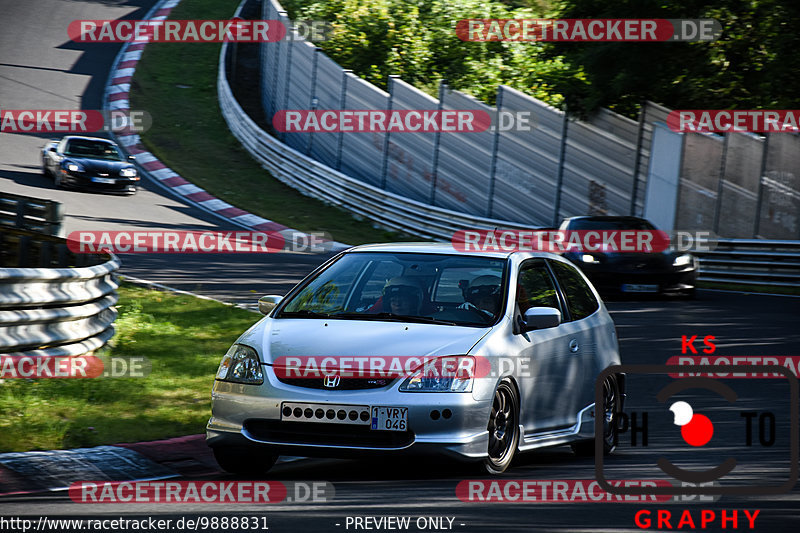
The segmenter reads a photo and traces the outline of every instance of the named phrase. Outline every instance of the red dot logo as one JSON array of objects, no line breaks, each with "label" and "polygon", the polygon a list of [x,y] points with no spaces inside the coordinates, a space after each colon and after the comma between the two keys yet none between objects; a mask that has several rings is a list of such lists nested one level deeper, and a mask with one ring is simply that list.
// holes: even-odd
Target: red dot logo
[{"label": "red dot logo", "polygon": [[673,403],[670,407],[670,411],[674,412],[674,423],[681,427],[681,435],[687,444],[697,447],[703,446],[711,440],[714,431],[713,424],[707,416],[700,414],[694,414],[691,406],[686,402],[681,401]]}]

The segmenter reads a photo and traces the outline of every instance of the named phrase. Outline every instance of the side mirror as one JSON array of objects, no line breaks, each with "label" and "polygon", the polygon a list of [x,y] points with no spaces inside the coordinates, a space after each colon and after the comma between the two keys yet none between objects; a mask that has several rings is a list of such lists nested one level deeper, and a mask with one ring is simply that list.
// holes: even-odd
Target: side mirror
[{"label": "side mirror", "polygon": [[282,296],[272,295],[266,295],[259,298],[258,303],[258,309],[262,314],[266,315],[270,313],[277,305],[282,299]]},{"label": "side mirror", "polygon": [[522,327],[523,331],[528,331],[538,329],[545,329],[558,326],[561,322],[561,314],[559,310],[551,307],[532,307],[525,311],[523,318],[523,322]]},{"label": "side mirror", "polygon": [[51,152],[57,152],[57,148],[53,146],[52,146],[48,148],[48,151]]},{"label": "side mirror", "polygon": [[128,155],[127,159],[130,161],[134,161],[136,160],[136,156],[134,155]]}]

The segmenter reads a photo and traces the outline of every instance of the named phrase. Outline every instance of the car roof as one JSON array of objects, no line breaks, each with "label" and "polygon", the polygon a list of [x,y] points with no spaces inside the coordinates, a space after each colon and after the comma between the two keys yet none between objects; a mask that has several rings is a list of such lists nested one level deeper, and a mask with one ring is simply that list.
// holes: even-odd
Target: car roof
[{"label": "car roof", "polygon": [[346,252],[388,252],[457,255],[492,258],[499,259],[506,259],[516,255],[529,257],[559,257],[555,254],[544,252],[512,251],[507,252],[503,251],[460,251],[454,248],[451,243],[431,242],[403,242],[401,243],[393,243],[371,244],[357,246],[350,249]]},{"label": "car roof", "polygon": [[647,221],[646,219],[639,217],[624,215],[614,216],[616,215],[587,215],[583,216],[577,216],[565,218],[564,221],[588,220],[595,221]]},{"label": "car roof", "polygon": [[94,141],[98,141],[108,143],[117,146],[115,142],[109,139],[97,137],[93,137],[74,135],[65,136],[62,140],[71,140],[76,139]]}]

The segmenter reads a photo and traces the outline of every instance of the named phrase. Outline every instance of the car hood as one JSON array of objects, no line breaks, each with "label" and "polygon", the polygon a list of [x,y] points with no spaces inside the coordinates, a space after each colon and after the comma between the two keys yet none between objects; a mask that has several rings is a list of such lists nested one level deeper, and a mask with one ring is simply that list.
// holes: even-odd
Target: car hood
[{"label": "car hood", "polygon": [[87,172],[94,173],[101,173],[118,174],[121,169],[128,168],[136,168],[133,164],[123,161],[113,161],[100,159],[84,158],[78,158],[69,156],[63,161],[68,162],[73,162],[82,166]]},{"label": "car hood", "polygon": [[292,356],[438,356],[467,354],[474,345],[490,331],[491,327],[483,328],[397,322],[307,319],[277,319],[265,318],[242,335],[237,343],[245,344],[258,350],[264,362],[271,364],[279,357]]}]

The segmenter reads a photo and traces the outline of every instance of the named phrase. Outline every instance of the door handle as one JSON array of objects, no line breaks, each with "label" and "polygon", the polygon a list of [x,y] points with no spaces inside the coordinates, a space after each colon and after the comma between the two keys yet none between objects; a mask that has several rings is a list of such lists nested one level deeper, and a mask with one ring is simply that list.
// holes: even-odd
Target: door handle
[{"label": "door handle", "polygon": [[572,339],[569,343],[569,347],[570,351],[574,353],[578,351],[579,349],[579,344],[577,340],[576,339]]}]

